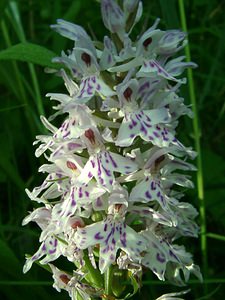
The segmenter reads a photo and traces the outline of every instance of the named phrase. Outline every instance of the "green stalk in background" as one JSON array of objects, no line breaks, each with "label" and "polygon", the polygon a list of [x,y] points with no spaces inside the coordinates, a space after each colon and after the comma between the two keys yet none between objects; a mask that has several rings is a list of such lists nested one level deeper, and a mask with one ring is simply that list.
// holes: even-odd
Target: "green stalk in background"
[{"label": "green stalk in background", "polygon": [[[20,11],[19,11],[17,3],[14,1],[10,1],[9,4],[7,12],[10,21],[11,21],[16,33],[17,33],[19,40],[23,43],[27,41],[26,38],[22,24],[20,16]],[[39,85],[35,69],[33,64],[29,63],[28,62],[28,67],[29,69],[32,82],[34,91],[36,104],[37,106],[38,114],[41,115],[45,115],[44,111],[43,102],[41,96],[40,88]]]},{"label": "green stalk in background", "polygon": [[[192,104],[192,108],[194,113],[193,124],[194,135],[195,145],[195,149],[198,153],[197,160],[197,169],[198,167],[197,176],[197,184],[199,204],[200,209],[201,229],[201,249],[202,255],[203,273],[205,278],[207,278],[208,267],[207,248],[207,241],[206,230],[207,232],[206,223],[206,214],[204,196],[204,185],[203,176],[202,161],[201,148],[200,135],[201,135],[199,127],[198,109],[197,107],[195,91],[193,76],[192,70],[190,67],[187,71],[189,91],[191,104]],[[183,0],[179,0],[179,9],[182,28],[183,32],[187,32],[187,26],[185,13],[184,2]],[[189,44],[187,44],[185,48],[186,61],[191,61],[191,58]]]}]

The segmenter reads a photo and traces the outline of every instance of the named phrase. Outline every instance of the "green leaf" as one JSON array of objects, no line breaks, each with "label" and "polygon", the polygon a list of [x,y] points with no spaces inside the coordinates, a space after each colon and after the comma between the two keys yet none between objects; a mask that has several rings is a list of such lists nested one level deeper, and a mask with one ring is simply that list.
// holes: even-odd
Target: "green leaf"
[{"label": "green leaf", "polygon": [[213,188],[214,184],[216,188],[216,186],[219,182],[224,187],[225,180],[224,176],[225,170],[225,163],[224,158],[211,150],[207,148],[205,148],[202,153],[203,157],[203,168],[204,174],[208,174],[205,177],[205,183],[207,188]]},{"label": "green leaf", "polygon": [[1,274],[9,274],[13,276],[13,277],[17,275],[17,274],[21,274],[22,270],[22,269],[19,262],[17,258],[11,249],[7,244],[6,242],[0,239],[0,250],[1,248],[0,255],[0,262],[1,260],[0,268]]},{"label": "green leaf", "polygon": [[4,50],[0,51],[0,60],[17,60],[25,62],[28,62],[46,67],[55,68],[59,68],[59,64],[53,63],[51,62],[53,58],[57,56],[55,53],[42,46],[25,42],[27,43],[20,43]]},{"label": "green leaf", "polygon": [[8,1],[6,0],[1,0],[0,3],[0,19],[2,19],[3,14],[4,16],[6,5],[7,7]]},{"label": "green leaf", "polygon": [[206,207],[210,215],[216,222],[219,228],[215,228],[215,224],[213,230],[214,231],[221,230],[221,225],[225,226],[225,221],[224,217],[225,209],[225,204],[224,200],[225,196],[225,180],[224,176],[225,170],[225,163],[223,157],[214,152],[209,149],[205,148],[203,152],[203,169],[205,176],[205,191]]},{"label": "green leaf", "polygon": [[124,299],[128,299],[135,295],[138,291],[139,289],[139,285],[136,279],[133,275],[134,274],[130,274],[129,277],[133,288],[133,292],[128,294]]},{"label": "green leaf", "polygon": [[165,20],[166,28],[167,29],[171,29],[178,28],[180,27],[178,15],[177,10],[177,1],[175,0],[166,1],[164,0],[160,0],[159,2],[161,7],[163,19],[164,22]]},{"label": "green leaf", "polygon": [[25,184],[22,179],[20,175],[11,161],[9,157],[7,157],[4,153],[4,148],[1,148],[0,151],[0,168],[1,172],[3,171],[8,178],[9,179],[22,191],[24,191],[25,187]]}]

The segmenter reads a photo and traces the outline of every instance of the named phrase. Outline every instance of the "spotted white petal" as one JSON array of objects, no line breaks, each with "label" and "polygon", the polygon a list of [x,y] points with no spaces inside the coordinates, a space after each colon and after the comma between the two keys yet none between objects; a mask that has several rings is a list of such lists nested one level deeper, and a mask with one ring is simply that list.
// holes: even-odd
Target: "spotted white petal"
[{"label": "spotted white petal", "polygon": [[130,201],[135,202],[139,202],[149,203],[153,201],[156,201],[162,208],[164,210],[170,214],[173,218],[173,214],[171,209],[169,205],[170,203],[170,198],[166,195],[164,191],[161,183],[159,179],[151,177],[152,176],[147,176],[147,177],[133,188],[130,195]]},{"label": "spotted white petal", "polygon": [[[163,241],[164,246],[167,250],[168,254],[168,260],[174,263],[168,264],[168,268],[167,270],[166,277],[171,281],[179,285],[183,285],[185,284],[183,283],[188,281],[191,273],[193,273],[201,282],[202,280],[202,275],[201,275],[199,267],[193,263],[192,256],[190,253],[186,252],[184,246],[174,245],[170,245],[170,244]],[[181,273],[183,273],[184,277],[184,281],[183,280]]]},{"label": "spotted white petal", "polygon": [[156,60],[152,59],[148,60],[145,60],[141,68],[136,75],[138,77],[152,77],[157,76],[165,78],[165,79],[181,83],[185,83],[186,81],[186,79],[185,78],[181,79],[178,79],[173,76],[164,69]]},{"label": "spotted white petal", "polygon": [[[160,78],[143,78],[139,79],[138,98],[142,99],[141,100],[140,102],[140,106],[143,110],[144,107],[149,105],[151,102],[152,97],[153,97],[164,84],[162,79]],[[157,101],[157,106],[154,108],[160,108]],[[164,106],[166,105],[162,106],[160,107],[166,107]]]},{"label": "spotted white petal", "polygon": [[101,188],[96,186],[96,184],[89,182],[88,184],[84,185],[80,185],[75,183],[75,186],[72,186],[70,191],[61,203],[57,204],[58,207],[54,206],[52,213],[54,215],[56,208],[56,219],[60,220],[60,224],[62,225],[66,223],[69,217],[73,216],[75,213],[78,207],[83,207],[83,206],[91,203],[105,193],[105,190]]},{"label": "spotted white petal", "polygon": [[142,260],[142,264],[147,267],[151,269],[160,280],[164,280],[164,276],[168,259],[167,260],[167,255],[166,251],[163,246],[160,242],[158,238],[149,230],[146,231],[141,234],[147,239],[148,243],[148,247],[146,252]]},{"label": "spotted white petal", "polygon": [[25,264],[23,268],[23,272],[25,273],[29,271],[32,266],[33,263],[41,258],[45,255],[45,257],[39,262],[42,264],[47,264],[47,263],[55,260],[60,256],[62,252],[61,249],[63,246],[61,242],[57,240],[54,236],[50,236],[46,238],[46,239],[40,246],[40,247],[36,253],[31,257],[27,258]]},{"label": "spotted white petal", "polygon": [[181,61],[186,57],[182,56],[171,60],[167,63],[166,62],[165,68],[166,72],[167,72],[173,77],[181,75],[186,68],[196,68],[197,66],[198,65],[192,62],[185,62]]},{"label": "spotted white petal", "polygon": [[149,141],[156,145],[160,147],[167,146],[172,142],[173,142],[174,138],[170,132],[164,126],[158,123],[168,123],[170,120],[170,116],[167,109],[163,108],[162,109],[150,110],[145,110],[137,111],[136,113],[132,113],[126,114],[120,127],[116,141],[116,145],[123,147],[130,146],[133,142],[136,137],[139,136],[145,141]]},{"label": "spotted white petal", "polygon": [[97,93],[106,97],[114,95],[115,93],[106,83],[95,75],[92,75],[82,80],[79,91],[77,97],[78,100],[82,100],[84,103],[88,101],[90,99]]},{"label": "spotted white petal", "polygon": [[108,266],[114,262],[116,258],[117,251],[119,248],[126,252],[130,258],[137,262],[141,258],[140,254],[146,247],[145,243],[145,239],[136,232],[131,228],[125,224],[123,220],[114,220],[110,215],[106,220],[87,226],[81,229],[79,227],[76,233],[76,238],[77,244],[81,249],[85,249],[90,246],[98,244],[100,245],[100,255],[99,266],[101,273],[104,273]]},{"label": "spotted white petal", "polygon": [[78,181],[87,184],[94,176],[97,181],[99,185],[109,191],[112,190],[112,185],[115,179],[114,172],[118,172],[122,174],[129,174],[137,170],[137,164],[129,159],[118,154],[106,151],[102,151],[98,153],[91,156],[86,164],[79,177],[78,176]]}]

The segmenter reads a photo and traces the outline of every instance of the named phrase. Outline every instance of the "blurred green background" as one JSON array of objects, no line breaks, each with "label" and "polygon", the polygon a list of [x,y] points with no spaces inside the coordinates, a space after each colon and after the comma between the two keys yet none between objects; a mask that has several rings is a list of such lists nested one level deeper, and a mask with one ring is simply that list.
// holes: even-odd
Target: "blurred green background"
[{"label": "blurred green background", "polygon": [[[39,166],[45,162],[43,158],[35,159],[32,143],[37,135],[45,132],[39,118],[40,113],[49,116],[53,112],[50,101],[44,97],[46,93],[64,91],[62,81],[53,75],[44,73],[44,66],[51,66],[50,59],[54,55],[59,55],[61,51],[72,48],[72,42],[60,36],[49,28],[49,24],[55,24],[57,17],[82,25],[93,38],[102,39],[107,32],[104,28],[101,20],[99,2],[92,0],[38,0],[29,0],[7,1],[0,0],[0,116],[0,252],[0,299],[30,299],[35,300],[44,299],[68,299],[66,292],[58,293],[51,286],[51,274],[36,265],[25,275],[21,274],[25,253],[34,253],[38,247],[39,230],[34,224],[21,228],[21,221],[34,206],[24,192],[25,187],[31,188],[40,184],[43,178],[37,171]],[[186,146],[198,147],[199,139],[201,143],[200,154],[196,163],[200,169],[192,176],[197,185],[194,190],[188,191],[184,200],[192,203],[197,209],[201,208],[201,217],[197,220],[202,230],[200,239],[185,239],[181,241],[194,256],[196,263],[200,265],[204,274],[205,286],[193,278],[188,286],[192,289],[185,299],[225,299],[225,183],[224,144],[225,132],[224,120],[225,104],[225,66],[224,62],[225,48],[225,1],[213,0],[144,0],[144,13],[140,23],[134,28],[134,36],[151,25],[157,16],[161,18],[160,29],[182,28],[183,17],[180,8],[184,5],[190,44],[191,59],[200,66],[193,72],[194,83],[190,91],[188,84],[182,88],[182,94],[185,98],[186,104],[191,104],[194,92],[197,103],[194,130],[192,119],[182,118],[179,130],[179,137]],[[144,275],[144,284],[141,293],[136,295],[133,299],[154,299],[163,293],[184,290],[158,281],[156,277],[149,272]],[[41,52],[31,45],[23,46],[27,42],[43,46]]]}]

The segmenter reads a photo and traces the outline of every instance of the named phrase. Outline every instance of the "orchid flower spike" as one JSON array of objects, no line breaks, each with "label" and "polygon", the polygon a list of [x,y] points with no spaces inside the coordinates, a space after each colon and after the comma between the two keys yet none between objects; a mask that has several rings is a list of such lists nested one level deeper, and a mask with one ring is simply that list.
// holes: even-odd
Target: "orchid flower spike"
[{"label": "orchid flower spike", "polygon": [[[191,109],[184,104],[184,99],[179,96],[179,87],[187,82],[182,73],[187,68],[195,68],[196,64],[184,61],[184,56],[177,56],[187,43],[186,33],[176,30],[165,31],[158,29],[159,19],[147,30],[136,38],[130,37],[131,31],[142,15],[142,2],[138,0],[101,0],[101,10],[103,22],[110,33],[102,43],[93,42],[88,33],[81,27],[64,20],[59,19],[52,29],[74,42],[73,48],[53,60],[63,66],[57,73],[64,82],[66,89],[65,93],[48,93],[48,97],[60,103],[53,108],[58,111],[47,120],[43,115],[40,119],[51,134],[37,136],[38,147],[35,153],[37,157],[43,154],[48,162],[40,167],[39,171],[46,174],[46,179],[36,188],[26,191],[31,200],[37,202],[37,207],[23,220],[23,226],[32,221],[40,227],[40,245],[35,254],[27,257],[23,272],[27,272],[36,261],[47,266],[53,274],[53,286],[57,291],[66,290],[70,298],[88,300],[98,296],[104,299],[118,299],[131,295],[119,277],[129,281],[134,288],[134,294],[141,285],[142,271],[148,269],[160,280],[167,280],[176,285],[184,285],[192,273],[201,280],[201,274],[198,266],[193,263],[192,255],[178,242],[180,237],[197,237],[199,229],[194,220],[198,213],[191,204],[181,200],[185,189],[194,187],[190,177],[184,172],[196,170],[188,160],[195,157],[195,152],[181,143],[176,133],[180,117],[184,115],[192,116]],[[162,295],[157,300],[180,299],[181,292]],[[70,270],[64,270],[64,265],[56,262],[62,256],[72,264]],[[64,115],[64,119],[58,128],[50,122],[59,115]],[[109,279],[113,283],[108,286]]]}]

